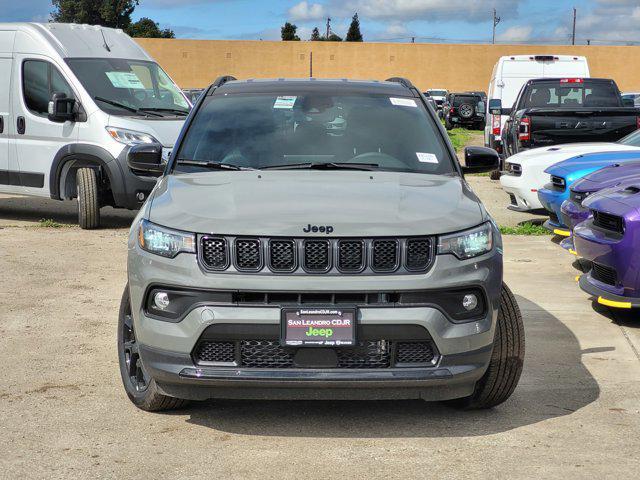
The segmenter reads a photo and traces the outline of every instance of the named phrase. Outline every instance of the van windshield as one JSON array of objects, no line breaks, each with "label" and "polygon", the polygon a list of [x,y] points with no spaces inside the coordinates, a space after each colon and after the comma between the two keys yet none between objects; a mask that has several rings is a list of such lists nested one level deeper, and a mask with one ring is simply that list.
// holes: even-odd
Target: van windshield
[{"label": "van windshield", "polygon": [[453,161],[434,120],[419,99],[375,94],[352,94],[342,95],[291,91],[286,95],[270,94],[238,94],[216,95],[206,98],[195,116],[177,155],[175,171],[192,172],[200,169],[243,168],[341,168],[445,174],[456,172]]},{"label": "van windshield", "polygon": [[128,116],[135,115],[160,117],[171,116],[186,116],[190,108],[189,104],[182,93],[163,70],[155,62],[123,59],[93,58],[71,58],[66,60],[71,69],[87,91],[103,111],[112,115]]}]

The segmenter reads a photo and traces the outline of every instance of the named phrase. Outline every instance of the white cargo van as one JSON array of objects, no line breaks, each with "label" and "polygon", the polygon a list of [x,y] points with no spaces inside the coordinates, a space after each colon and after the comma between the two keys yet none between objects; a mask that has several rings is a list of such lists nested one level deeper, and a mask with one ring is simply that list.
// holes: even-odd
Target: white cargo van
[{"label": "white cargo van", "polygon": [[191,106],[179,88],[149,55],[123,31],[96,26],[70,24],[0,23],[0,193],[42,196],[62,200],[78,198],[79,224],[84,228],[99,227],[100,207],[108,205],[121,208],[135,209],[140,207],[155,184],[155,178],[132,171],[125,160],[131,145],[146,143],[162,145],[163,156],[168,157]]},{"label": "white cargo van", "polygon": [[[582,56],[554,55],[514,55],[500,57],[493,69],[488,89],[488,96],[487,107],[492,99],[500,99],[503,107],[507,110],[511,108],[522,86],[530,79],[549,77],[577,77],[582,78],[590,76],[586,57]],[[485,130],[485,145],[502,153],[501,132],[507,117],[506,115],[491,115],[487,108]]]}]

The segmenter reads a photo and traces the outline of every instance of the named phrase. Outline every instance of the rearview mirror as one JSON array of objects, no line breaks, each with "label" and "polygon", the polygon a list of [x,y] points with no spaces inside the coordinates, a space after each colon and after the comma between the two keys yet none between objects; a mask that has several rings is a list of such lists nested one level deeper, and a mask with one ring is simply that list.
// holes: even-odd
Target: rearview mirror
[{"label": "rearview mirror", "polygon": [[74,121],[76,118],[76,102],[74,98],[69,98],[65,93],[59,92],[54,92],[48,104],[48,118],[50,121],[57,122]]},{"label": "rearview mirror", "polygon": [[127,155],[127,163],[130,169],[136,172],[156,176],[161,175],[164,171],[164,166],[162,163],[162,145],[154,143],[141,143],[131,147]]},{"label": "rearview mirror", "polygon": [[502,113],[502,104],[501,99],[492,99],[490,100],[489,101],[489,110],[490,114],[495,115],[501,115]]},{"label": "rearview mirror", "polygon": [[494,150],[490,148],[478,146],[465,147],[465,165],[461,167],[464,173],[479,173],[488,172],[499,169],[500,161],[498,153]]}]

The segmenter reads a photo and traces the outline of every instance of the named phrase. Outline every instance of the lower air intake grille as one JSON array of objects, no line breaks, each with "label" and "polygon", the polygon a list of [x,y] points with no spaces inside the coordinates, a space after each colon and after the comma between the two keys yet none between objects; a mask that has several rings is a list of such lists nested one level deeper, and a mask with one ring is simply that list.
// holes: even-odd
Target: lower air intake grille
[{"label": "lower air intake grille", "polygon": [[409,239],[406,244],[406,269],[413,271],[419,271],[424,270],[429,266],[431,259],[431,244],[430,240],[426,238],[420,239]]},{"label": "lower air intake grille", "polygon": [[592,265],[591,276],[596,280],[609,285],[613,286],[617,286],[617,274],[616,270],[608,266],[603,265],[593,262]]},{"label": "lower air intake grille", "polygon": [[197,348],[195,356],[199,361],[201,363],[231,363],[235,361],[235,343],[231,341],[217,342],[208,342],[201,342]]},{"label": "lower air intake grille", "polygon": [[391,363],[390,342],[383,340],[378,341],[368,341],[360,342],[360,345],[353,348],[336,349],[338,359],[338,368],[389,368]]},{"label": "lower air intake grille", "polygon": [[241,360],[241,366],[248,368],[289,368],[293,367],[294,350],[282,347],[278,340],[245,340],[240,342]]},{"label": "lower air intake grille", "polygon": [[432,362],[434,358],[434,352],[430,343],[428,342],[397,342],[396,363],[401,364],[423,364]]},{"label": "lower air intake grille", "polygon": [[304,244],[304,266],[307,271],[316,272],[324,272],[330,269],[331,265],[330,260],[329,250],[330,245],[328,241],[324,240],[307,240]]},{"label": "lower air intake grille", "polygon": [[204,237],[202,240],[202,260],[207,268],[215,270],[225,270],[229,265],[229,260],[227,242],[225,238],[217,237]]},{"label": "lower air intake grille", "polygon": [[373,252],[372,267],[375,271],[382,272],[391,272],[397,269],[398,263],[398,242],[395,240],[373,240]]},{"label": "lower air intake grille", "polygon": [[622,234],[624,231],[624,219],[621,217],[607,213],[593,210],[593,222],[594,226],[600,227],[600,228]]},{"label": "lower air intake grille", "polygon": [[[305,368],[296,365],[295,358],[299,349],[294,347],[283,347],[277,339],[250,339],[230,341],[212,340],[205,340],[199,343],[194,351],[194,359],[197,364],[206,365],[221,363],[234,363],[237,367],[248,368],[266,368],[270,369],[291,368]],[[357,346],[352,347],[328,348],[324,350],[331,350],[336,365],[327,368],[348,369],[367,369],[390,368],[394,366],[409,367],[419,365],[427,366],[433,365],[436,354],[430,341],[400,341],[378,340],[365,340],[359,342]],[[236,351],[240,352],[240,362],[236,363]]]}]

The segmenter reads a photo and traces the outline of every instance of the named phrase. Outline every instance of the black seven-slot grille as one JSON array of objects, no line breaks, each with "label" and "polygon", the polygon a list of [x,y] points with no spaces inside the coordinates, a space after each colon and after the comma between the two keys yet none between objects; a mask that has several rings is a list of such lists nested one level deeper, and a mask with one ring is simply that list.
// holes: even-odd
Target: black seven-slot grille
[{"label": "black seven-slot grille", "polygon": [[603,229],[615,232],[620,234],[624,233],[624,219],[621,217],[607,213],[593,210],[593,223],[594,225]]},{"label": "black seven-slot grille", "polygon": [[348,274],[369,273],[391,273],[395,272],[410,273],[427,271],[433,261],[435,244],[431,237],[392,238],[346,238],[342,239],[302,238],[291,239],[275,238],[255,238],[203,235],[200,239],[200,260],[205,269],[215,271],[235,270],[243,272],[306,273],[319,274],[332,272]]},{"label": "black seven-slot grille", "polygon": [[[200,365],[231,364],[235,366],[246,368],[293,368],[297,367],[295,359],[299,348],[282,346],[277,339],[245,339],[229,341],[209,340],[201,341],[194,350],[194,361]],[[418,341],[362,340],[354,347],[325,349],[335,353],[334,362],[329,368],[368,369],[433,365],[437,355],[430,340]]]}]

